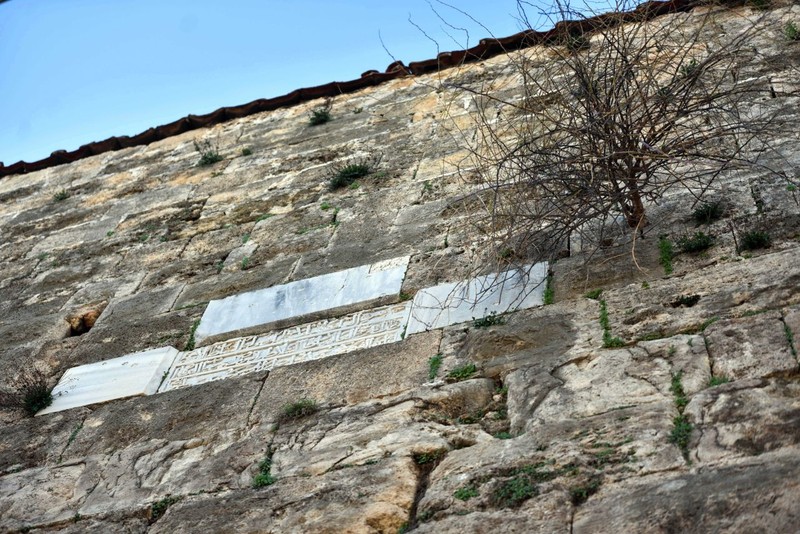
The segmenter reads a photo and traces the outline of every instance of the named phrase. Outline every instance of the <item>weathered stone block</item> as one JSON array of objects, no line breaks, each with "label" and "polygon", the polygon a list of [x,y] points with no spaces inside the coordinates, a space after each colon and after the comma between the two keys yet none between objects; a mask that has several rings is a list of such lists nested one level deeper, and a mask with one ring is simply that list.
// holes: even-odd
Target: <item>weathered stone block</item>
[{"label": "weathered stone block", "polygon": [[340,318],[309,323],[259,335],[234,339],[180,354],[159,391],[179,388],[270,369],[295,363],[314,360],[365,348],[401,341],[411,306],[410,302],[359,312]]},{"label": "weathered stone block", "polygon": [[73,368],[66,371],[53,391],[54,402],[49,406],[36,415],[43,415],[76,407],[89,405],[132,396],[154,394],[173,360],[178,353],[177,349],[167,347],[142,352]]},{"label": "weathered stone block", "polygon": [[327,310],[333,310],[361,303],[367,303],[399,293],[409,256],[395,259],[333,273],[247,293],[232,296],[222,300],[210,302],[196,331],[196,339],[199,344],[207,338],[235,332],[258,326],[264,326],[283,320],[302,317]]},{"label": "weathered stone block", "polygon": [[409,334],[446,326],[512,310],[524,309],[543,304],[543,297],[548,266],[545,261],[521,269],[483,276],[459,283],[447,283],[420,290],[414,297],[411,317],[408,327]]}]

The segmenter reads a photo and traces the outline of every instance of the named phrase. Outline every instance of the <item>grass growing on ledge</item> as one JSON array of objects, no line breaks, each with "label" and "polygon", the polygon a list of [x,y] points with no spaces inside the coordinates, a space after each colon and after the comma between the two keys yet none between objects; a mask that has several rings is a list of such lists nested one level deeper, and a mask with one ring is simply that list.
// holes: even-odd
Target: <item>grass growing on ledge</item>
[{"label": "grass growing on ledge", "polygon": [[452,370],[447,374],[447,378],[453,381],[460,381],[465,380],[470,378],[477,372],[477,368],[474,364],[470,363],[457,367]]},{"label": "grass growing on ledge", "polygon": [[689,455],[688,446],[693,428],[693,426],[686,416],[684,410],[688,402],[682,383],[682,370],[672,374],[670,390],[673,394],[676,407],[679,413],[673,419],[673,427],[668,440],[680,449],[685,461],[689,462]]},{"label": "grass growing on ledge", "polygon": [[53,401],[53,396],[47,382],[47,378],[43,372],[36,368],[27,368],[20,372],[10,383],[11,391],[0,391],[0,407],[23,410],[26,414],[32,417],[39,411],[51,405]]},{"label": "grass growing on ledge", "polygon": [[454,492],[453,496],[457,499],[464,501],[468,500],[479,495],[477,488],[470,486],[466,486],[458,489]]},{"label": "grass growing on ledge", "polygon": [[482,318],[473,319],[473,326],[477,328],[485,328],[496,325],[502,325],[506,322],[504,317],[493,312],[487,316]]},{"label": "grass growing on ledge", "polygon": [[554,303],[554,297],[553,276],[549,274],[546,279],[546,284],[543,295],[543,305],[550,305]]},{"label": "grass growing on ledge", "polygon": [[672,243],[666,236],[661,236],[658,243],[659,249],[659,261],[663,268],[666,275],[672,274],[673,270],[672,261],[674,254]]},{"label": "grass growing on ledge", "polygon": [[615,337],[611,335],[610,325],[607,308],[606,300],[600,300],[600,316],[599,318],[600,324],[603,330],[603,348],[618,348],[625,345],[624,341],[618,337]]},{"label": "grass growing on ledge", "polygon": [[428,374],[430,381],[435,379],[442,364],[443,360],[443,354],[439,353],[429,359],[429,374]]},{"label": "grass growing on ledge", "polygon": [[169,507],[179,501],[181,497],[175,497],[169,496],[153,503],[152,503],[151,507],[150,524],[154,523],[164,515]]},{"label": "grass growing on ledge", "polygon": [[259,473],[253,478],[252,487],[255,489],[271,485],[275,483],[276,481],[275,477],[271,474],[272,458],[272,451],[270,450],[267,455],[259,464]]},{"label": "grass growing on ledge", "polygon": [[315,413],[319,409],[315,400],[306,398],[304,398],[297,401],[283,405],[280,418],[281,420],[298,419]]},{"label": "grass growing on ledge", "polygon": [[194,322],[190,330],[190,334],[186,344],[183,351],[189,351],[194,350],[196,344],[195,335],[197,329],[200,323],[200,319],[194,320]]}]

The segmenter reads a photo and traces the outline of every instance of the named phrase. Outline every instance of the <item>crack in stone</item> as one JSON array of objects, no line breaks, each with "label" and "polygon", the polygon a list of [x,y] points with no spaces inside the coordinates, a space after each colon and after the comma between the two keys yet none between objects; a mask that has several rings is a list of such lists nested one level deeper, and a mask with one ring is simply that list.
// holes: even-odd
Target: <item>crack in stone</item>
[{"label": "crack in stone", "polygon": [[250,423],[252,413],[254,409],[267,380],[269,377],[270,373],[269,370],[261,381],[261,383],[257,391],[249,408],[247,416],[245,422],[245,427],[243,430],[247,428],[252,428],[251,421]]}]

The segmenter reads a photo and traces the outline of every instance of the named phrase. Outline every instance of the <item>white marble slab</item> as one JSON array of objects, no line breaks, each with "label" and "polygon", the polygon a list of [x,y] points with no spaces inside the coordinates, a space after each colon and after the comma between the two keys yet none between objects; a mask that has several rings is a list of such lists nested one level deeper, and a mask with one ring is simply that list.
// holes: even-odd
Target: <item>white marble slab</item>
[{"label": "white marble slab", "polygon": [[273,323],[283,320],[378,299],[399,293],[410,257],[406,256],[303,280],[211,301],[205,311],[194,335],[199,344],[208,337]]},{"label": "white marble slab", "polygon": [[407,330],[408,335],[488,316],[493,313],[498,314],[542,305],[548,269],[547,261],[517,269],[479,277],[458,283],[446,283],[420,290],[414,297],[411,315]]},{"label": "white marble slab", "polygon": [[177,349],[170,347],[164,347],[72,368],[66,371],[52,392],[54,397],[53,403],[48,407],[38,412],[36,416],[62,411],[68,409],[127,397],[154,394],[178,353]]},{"label": "white marble slab", "polygon": [[411,309],[411,301],[359,312],[338,318],[314,322],[264,334],[239,338],[217,343],[191,351],[179,354],[158,392],[180,388],[271,369],[275,367],[308,361],[399,341],[403,338]]}]

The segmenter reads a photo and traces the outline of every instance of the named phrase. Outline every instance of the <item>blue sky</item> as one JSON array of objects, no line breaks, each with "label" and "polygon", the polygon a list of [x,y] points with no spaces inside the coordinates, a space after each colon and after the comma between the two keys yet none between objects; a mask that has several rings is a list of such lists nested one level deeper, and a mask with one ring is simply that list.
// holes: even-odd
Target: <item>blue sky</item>
[{"label": "blue sky", "polygon": [[379,32],[391,54],[406,63],[435,57],[437,47],[408,21],[409,17],[438,42],[442,51],[472,46],[490,33],[502,38],[521,29],[514,0],[449,0],[450,4],[472,15],[490,30],[484,29],[453,9],[431,1],[444,18],[454,26],[468,29],[470,38],[440,21],[425,0],[390,1],[378,0],[230,0],[226,2],[189,0],[11,0],[0,3],[0,160],[9,166],[19,160],[36,161],[59,149],[74,150],[80,145],[118,135],[134,135],[151,127],[167,123],[189,114],[204,114],[219,108],[284,94],[296,88],[355,78],[368,69],[384,70],[392,60],[380,43]]}]

